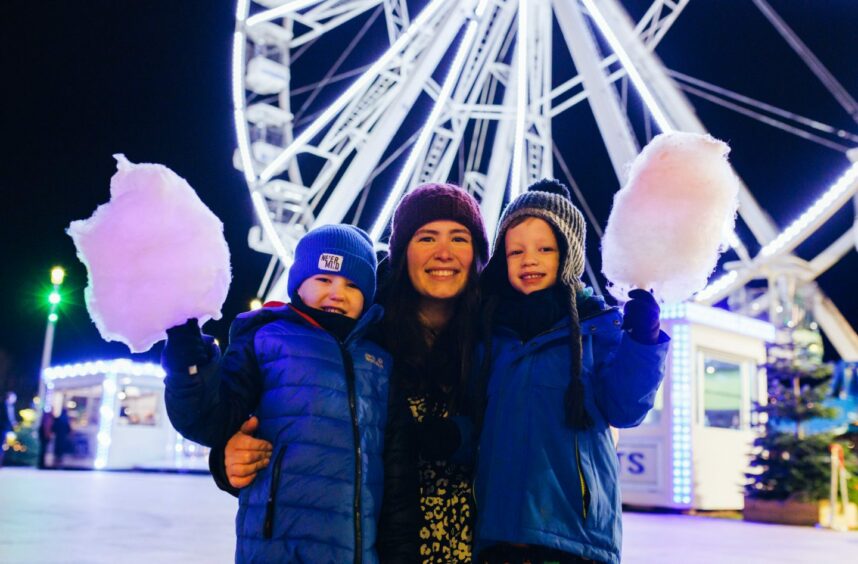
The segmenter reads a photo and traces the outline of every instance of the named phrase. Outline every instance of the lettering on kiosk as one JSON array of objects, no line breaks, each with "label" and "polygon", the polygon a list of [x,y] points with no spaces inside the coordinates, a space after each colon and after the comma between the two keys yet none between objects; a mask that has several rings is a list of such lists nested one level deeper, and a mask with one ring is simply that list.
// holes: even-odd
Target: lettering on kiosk
[{"label": "lettering on kiosk", "polygon": [[658,445],[632,444],[620,448],[617,452],[619,471],[622,484],[634,488],[640,486],[654,488],[658,486]]}]

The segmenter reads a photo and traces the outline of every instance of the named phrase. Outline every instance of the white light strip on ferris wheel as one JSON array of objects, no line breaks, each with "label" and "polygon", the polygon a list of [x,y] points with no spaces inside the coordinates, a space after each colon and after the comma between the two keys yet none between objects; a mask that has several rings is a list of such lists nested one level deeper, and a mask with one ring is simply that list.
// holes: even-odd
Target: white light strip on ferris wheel
[{"label": "white light strip on ferris wheel", "polygon": [[738,274],[735,270],[728,273],[718,278],[708,285],[694,296],[694,300],[700,302],[705,301],[720,293],[732,285],[738,278]]},{"label": "white light strip on ferris wheel", "polygon": [[761,249],[760,256],[767,257],[783,251],[787,247],[796,245],[800,242],[799,237],[810,225],[820,219],[826,214],[845,204],[855,191],[855,185],[858,180],[858,163],[853,163],[851,167],[811,206],[797,219],[775,238]]},{"label": "white light strip on ferris wheel", "polygon": [[249,9],[249,0],[237,0],[236,5],[236,18],[237,22],[243,22],[246,20]]},{"label": "white light strip on ferris wheel", "polygon": [[246,22],[247,26],[253,26],[259,23],[265,22],[297,11],[315,4],[319,4],[322,0],[293,0],[282,5],[256,14],[248,18]]},{"label": "white light strip on ferris wheel", "polygon": [[412,148],[407,160],[387,198],[369,233],[372,240],[378,242],[384,231],[394,207],[400,199],[412,177],[417,161],[425,151],[443,111],[452,93],[453,88],[459,78],[460,72],[475,40],[480,18],[485,11],[487,0],[479,0],[475,13],[475,18],[468,23],[465,34],[449,69],[441,89],[436,99],[431,113],[422,127],[420,135]]},{"label": "white light strip on ferris wheel", "polygon": [[620,60],[639,93],[655,119],[660,129],[664,132],[669,132],[675,129],[670,120],[656,101],[654,96],[636,68],[622,44],[593,0],[582,0],[593,20]]},{"label": "white light strip on ferris wheel", "polygon": [[[252,189],[256,182],[256,177],[253,162],[251,156],[249,134],[245,117],[245,93],[243,81],[245,66],[245,50],[246,46],[244,33],[237,30],[233,37],[232,90],[234,113],[234,121],[238,146],[243,172],[248,186]],[[248,0],[238,0],[236,8],[236,19],[241,23],[244,19],[248,11]]]},{"label": "white light strip on ferris wheel", "polygon": [[527,47],[529,38],[527,33],[528,19],[528,0],[519,0],[518,9],[517,42],[516,48],[517,60],[516,109],[512,168],[510,186],[510,200],[514,199],[521,193],[522,185],[522,169],[525,150],[525,134],[526,116],[528,108],[528,75],[527,71],[528,55]]},{"label": "white light strip on ferris wheel", "polygon": [[427,21],[448,4],[450,0],[431,0],[409,27],[385,53],[338,98],[312,123],[297,137],[261,172],[259,180],[264,183],[271,179],[298,151],[310,141],[351,102],[353,98],[374,80],[383,68],[390,64],[393,59],[401,54],[403,50],[423,28]]},{"label": "white light strip on ferris wheel", "polygon": [[[782,252],[790,245],[797,245],[803,232],[809,225],[837,207],[842,206],[855,190],[855,185],[858,180],[858,163],[853,163],[827,191],[797,219],[776,237],[761,249],[757,257],[766,258]],[[731,272],[715,280],[694,296],[695,301],[702,302],[710,299],[731,287],[739,278],[736,270]]]},{"label": "white light strip on ferris wheel", "polygon": [[292,256],[283,244],[271,219],[269,208],[262,195],[258,190],[251,191],[251,197],[256,213],[261,225],[285,269],[292,263]]}]

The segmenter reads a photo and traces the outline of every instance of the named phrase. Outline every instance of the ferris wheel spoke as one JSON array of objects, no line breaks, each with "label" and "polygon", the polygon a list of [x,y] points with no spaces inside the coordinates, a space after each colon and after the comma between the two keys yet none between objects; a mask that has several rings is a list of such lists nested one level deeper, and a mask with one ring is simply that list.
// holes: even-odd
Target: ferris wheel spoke
[{"label": "ferris wheel spoke", "polygon": [[622,185],[625,180],[628,170],[628,165],[640,151],[633,131],[626,114],[621,106],[617,91],[609,82],[604,73],[597,63],[600,57],[595,41],[577,5],[555,0],[554,10],[571,55],[583,84],[589,94],[588,99],[593,114],[600,130],[616,175]]},{"label": "ferris wheel spoke", "polygon": [[832,95],[835,99],[850,115],[854,121],[858,124],[858,103],[805,44],[801,40],[798,36],[774,10],[765,0],[752,0],[761,12],[796,53]]},{"label": "ferris wheel spoke", "polygon": [[331,31],[345,23],[377,6],[381,0],[332,0],[321,3],[309,11],[293,15],[293,19],[309,29],[304,33],[296,34],[290,45],[291,48],[299,47]]},{"label": "ferris wheel spoke", "polygon": [[[349,151],[355,151],[355,156],[331,193],[325,205],[316,215],[314,225],[341,221],[357,194],[367,182],[369,177],[421,90],[422,85],[429,77],[465,19],[467,12],[463,7],[450,4],[451,12],[439,13],[437,20],[426,22],[428,30],[413,47],[418,44],[422,47],[411,49],[399,63],[399,67],[391,69],[379,76],[374,88],[368,89],[363,96],[356,98],[331,127],[319,145],[326,146],[343,141],[347,137],[353,137],[356,142],[349,144]],[[361,142],[368,138],[372,142]]]},{"label": "ferris wheel spoke", "polygon": [[303,9],[319,4],[324,0],[288,0],[284,2],[280,2],[276,0],[258,0],[259,4],[275,6],[251,16],[246,19],[246,25],[249,27],[281,18],[289,18],[293,16]]},{"label": "ferris wheel spoke", "polygon": [[399,38],[410,25],[410,19],[406,0],[384,0],[383,4],[386,17],[389,43],[393,44]]},{"label": "ferris wheel spoke", "polygon": [[[858,143],[858,135],[852,133],[821,122],[780,108],[738,93],[728,89],[673,70],[667,70],[671,77],[681,82],[696,86],[721,99],[728,99],[774,115],[801,126],[842,139],[847,140],[853,143]],[[679,84],[683,90],[685,85]]]},{"label": "ferris wheel spoke", "polygon": [[475,18],[467,24],[465,32],[434,105],[422,128],[419,136],[370,231],[370,236],[377,242],[385,230],[394,206],[408,187],[418,182],[427,182],[446,175],[455,160],[457,144],[463,132],[465,121],[457,112],[456,103],[465,101],[470,96],[476,98],[487,75],[485,62],[499,49],[502,38],[514,14],[515,5],[513,0],[480,0],[474,11]]},{"label": "ferris wheel spoke", "polygon": [[[676,2],[656,0],[634,28],[634,34],[639,37],[644,46],[650,51],[654,50],[688,4],[689,0],[681,0]],[[583,84],[583,77],[579,74],[552,88],[550,95],[553,107],[551,117],[556,117],[566,110],[587,99],[589,95]],[[605,72],[619,62],[617,55],[613,53],[602,58],[598,64],[600,71]],[[611,84],[627,75],[625,68],[621,66],[607,75],[607,81]],[[561,12],[557,10],[571,10],[569,6],[561,0],[556,0],[555,12],[559,20]],[[560,103],[560,97],[580,87],[580,92]]]},{"label": "ferris wheel spoke", "polygon": [[370,16],[349,44],[344,50],[326,73],[322,80],[318,82],[313,90],[296,113],[295,118],[295,122],[299,121],[304,112],[312,103],[323,89],[330,83],[332,78],[347,58],[354,50],[366,34],[382,12],[382,8],[378,7],[374,13]]}]

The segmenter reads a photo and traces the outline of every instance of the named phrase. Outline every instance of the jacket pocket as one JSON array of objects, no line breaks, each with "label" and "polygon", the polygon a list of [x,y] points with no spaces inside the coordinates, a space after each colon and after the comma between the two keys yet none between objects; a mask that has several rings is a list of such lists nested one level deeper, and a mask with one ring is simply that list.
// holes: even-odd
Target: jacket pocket
[{"label": "jacket pocket", "polygon": [[278,451],[275,457],[269,492],[266,503],[265,517],[263,525],[263,537],[267,539],[272,538],[274,524],[276,505],[276,497],[279,485],[281,470],[281,464],[284,453],[285,454],[288,445],[283,445]]}]

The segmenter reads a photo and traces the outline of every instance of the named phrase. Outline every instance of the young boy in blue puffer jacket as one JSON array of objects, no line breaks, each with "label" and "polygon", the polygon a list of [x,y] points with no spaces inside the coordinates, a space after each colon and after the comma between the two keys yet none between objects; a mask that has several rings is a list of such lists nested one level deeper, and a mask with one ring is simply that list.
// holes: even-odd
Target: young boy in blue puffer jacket
[{"label": "young boy in blue puffer jacket", "polygon": [[556,181],[540,181],[508,205],[500,221],[494,253],[483,275],[485,343],[478,350],[475,365],[482,367],[475,386],[479,443],[475,487],[478,514],[475,535],[476,562],[600,562],[617,564],[621,556],[621,510],[617,458],[610,427],[632,427],[640,424],[651,407],[660,384],[669,340],[659,328],[657,303],[648,291],[632,290],[623,315],[585,288],[580,279],[585,267],[585,223],[564,186]]},{"label": "young boy in blue puffer jacket", "polygon": [[391,358],[381,347],[365,338],[366,333],[382,316],[381,307],[374,304],[376,257],[366,232],[349,225],[329,225],[310,231],[297,245],[288,283],[289,304],[277,304],[239,315],[230,328],[230,343],[223,356],[193,320],[169,331],[162,361],[167,371],[166,402],[170,421],[183,436],[207,446],[222,447],[251,414],[259,419],[257,436],[273,444],[272,458],[251,485],[241,490],[237,519],[236,562],[377,562],[376,535],[383,490],[383,458]]}]

